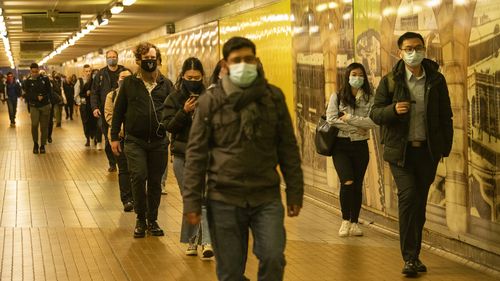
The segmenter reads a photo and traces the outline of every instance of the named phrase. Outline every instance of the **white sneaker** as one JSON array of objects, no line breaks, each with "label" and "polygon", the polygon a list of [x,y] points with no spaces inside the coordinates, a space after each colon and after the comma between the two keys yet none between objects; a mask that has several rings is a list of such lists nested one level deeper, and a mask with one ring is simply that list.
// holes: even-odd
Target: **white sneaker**
[{"label": "white sneaker", "polygon": [[202,246],[202,255],[201,259],[204,260],[210,259],[210,258],[214,256],[214,254],[212,246],[209,244]]},{"label": "white sneaker", "polygon": [[338,234],[341,237],[345,237],[349,235],[349,231],[351,223],[347,220],[343,220],[340,228]]},{"label": "white sneaker", "polygon": [[355,236],[363,236],[363,232],[359,226],[358,223],[352,223],[349,230],[350,235]]},{"label": "white sneaker", "polygon": [[198,252],[197,254],[197,245],[195,244],[189,244],[189,245],[185,253],[188,256],[197,256]]},{"label": "white sneaker", "polygon": [[103,150],[102,142],[98,142],[96,145],[96,149],[99,150]]}]

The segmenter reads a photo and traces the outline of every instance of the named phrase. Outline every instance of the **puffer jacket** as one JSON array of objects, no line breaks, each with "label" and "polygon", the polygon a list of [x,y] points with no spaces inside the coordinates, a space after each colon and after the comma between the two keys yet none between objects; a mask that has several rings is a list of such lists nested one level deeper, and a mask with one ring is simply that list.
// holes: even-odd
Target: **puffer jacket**
[{"label": "puffer jacket", "polygon": [[[406,83],[405,64],[401,59],[394,67],[391,73],[383,77],[377,89],[372,110],[370,116],[375,123],[381,125],[382,135],[382,142],[384,145],[384,151],[383,156],[385,161],[404,167],[405,161],[406,148],[408,144],[408,137],[410,117],[410,113],[398,115],[395,109],[395,105],[398,101],[411,99],[411,95]],[[438,161],[443,157],[447,157],[451,151],[453,136],[452,109],[451,111],[449,94],[445,78],[442,74],[438,72],[439,65],[433,61],[428,59],[423,59],[422,64],[426,74],[425,93],[424,98],[426,115],[425,116],[427,141],[429,152],[434,161]],[[388,80],[393,79],[394,83]]]},{"label": "puffer jacket", "polygon": [[185,157],[187,143],[189,137],[189,133],[192,123],[192,113],[186,113],[183,108],[185,103],[189,98],[190,94],[181,87],[181,89],[174,92],[165,100],[165,116],[164,123],[168,132],[171,134],[171,141],[170,148],[172,156]]}]

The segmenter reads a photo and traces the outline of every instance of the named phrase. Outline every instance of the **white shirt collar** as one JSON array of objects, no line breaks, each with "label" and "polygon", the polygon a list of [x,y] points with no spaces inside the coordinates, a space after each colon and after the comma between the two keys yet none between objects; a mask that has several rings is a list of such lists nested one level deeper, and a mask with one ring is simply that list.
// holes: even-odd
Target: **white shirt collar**
[{"label": "white shirt collar", "polygon": [[422,75],[420,77],[416,77],[410,70],[405,64],[405,66],[406,78],[408,82],[410,80],[413,75],[417,81],[418,80],[419,80],[426,77],[425,69],[421,66],[422,68]]}]

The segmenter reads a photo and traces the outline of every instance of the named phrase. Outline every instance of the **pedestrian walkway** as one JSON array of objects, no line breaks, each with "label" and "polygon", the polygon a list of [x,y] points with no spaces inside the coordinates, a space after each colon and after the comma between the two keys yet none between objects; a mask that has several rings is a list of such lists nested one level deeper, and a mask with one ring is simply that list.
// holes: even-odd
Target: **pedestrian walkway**
[{"label": "pedestrian walkway", "polygon": [[[16,128],[9,128],[7,106],[0,104],[0,280],[71,280],[109,280],[182,281],[215,280],[215,261],[202,261],[198,258],[184,256],[185,246],[179,243],[182,202],[172,171],[169,172],[167,187],[168,195],[163,195],[159,213],[159,223],[165,231],[165,237],[132,238],[135,219],[134,213],[124,213],[119,197],[117,174],[107,172],[107,160],[103,151],[97,151],[84,146],[85,140],[79,115],[72,121],[64,121],[61,128],[54,128],[53,143],[47,145],[47,155],[32,155],[33,145],[30,132],[30,123],[24,102],[19,102],[19,110]],[[339,216],[306,201],[303,211],[298,218],[286,219],[287,237],[285,281],[344,280],[404,280],[400,272],[403,264],[400,257],[398,240],[364,226],[365,237],[338,238],[337,233],[340,223]],[[419,280],[495,280],[495,278],[458,263],[424,250],[421,258],[428,266],[430,272],[420,275]],[[250,251],[246,276],[255,281],[258,263]]]}]

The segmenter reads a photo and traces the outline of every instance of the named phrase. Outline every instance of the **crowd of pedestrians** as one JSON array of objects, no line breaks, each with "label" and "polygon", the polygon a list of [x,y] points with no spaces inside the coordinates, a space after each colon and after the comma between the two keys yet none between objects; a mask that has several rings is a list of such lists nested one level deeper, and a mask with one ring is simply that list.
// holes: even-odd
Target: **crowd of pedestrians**
[{"label": "crowd of pedestrians", "polygon": [[[206,75],[202,61],[194,57],[186,58],[174,84],[159,71],[163,56],[157,46],[147,42],[141,43],[133,49],[138,69],[128,69],[118,63],[118,51],[106,51],[106,67],[93,70],[90,65],[84,65],[80,75],[66,76],[56,72],[47,75],[34,62],[30,67],[30,74],[21,82],[10,73],[0,80],[0,93],[8,105],[11,128],[16,126],[17,99],[22,96],[26,100],[30,114],[34,154],[45,154],[47,144],[52,142],[53,127],[61,127],[64,108],[66,121],[79,114],[83,127],[84,145],[105,151],[110,172],[118,171],[120,198],[125,212],[135,211],[136,224],[132,234],[134,238],[165,235],[158,221],[158,210],[163,192],[169,154],[172,158],[173,169],[183,200],[183,218],[180,231],[180,242],[186,244],[186,256],[199,256],[204,259],[215,257],[218,279],[232,281],[249,280],[244,276],[248,252],[249,234],[253,236],[253,252],[259,260],[258,280],[284,280],[286,238],[284,216],[294,217],[299,215],[303,204],[304,185],[300,157],[293,126],[283,92],[266,80],[264,67],[257,56],[257,48],[250,39],[234,36],[223,45],[221,59],[210,78]],[[428,192],[435,175],[438,162],[450,153],[453,137],[452,114],[446,81],[435,62],[425,58],[425,41],[419,33],[407,32],[398,39],[399,59],[391,72],[384,76],[377,89],[373,90],[363,65],[355,62],[347,66],[337,92],[331,95],[327,109],[327,123],[339,129],[332,159],[340,181],[340,201],[342,222],[338,233],[340,237],[365,235],[359,223],[362,200],[363,183],[369,159],[368,142],[372,129],[380,127],[384,146],[383,157],[389,164],[398,190],[401,251],[404,262],[402,273],[411,277],[428,270],[419,258]],[[281,178],[286,186],[282,194]]]}]

